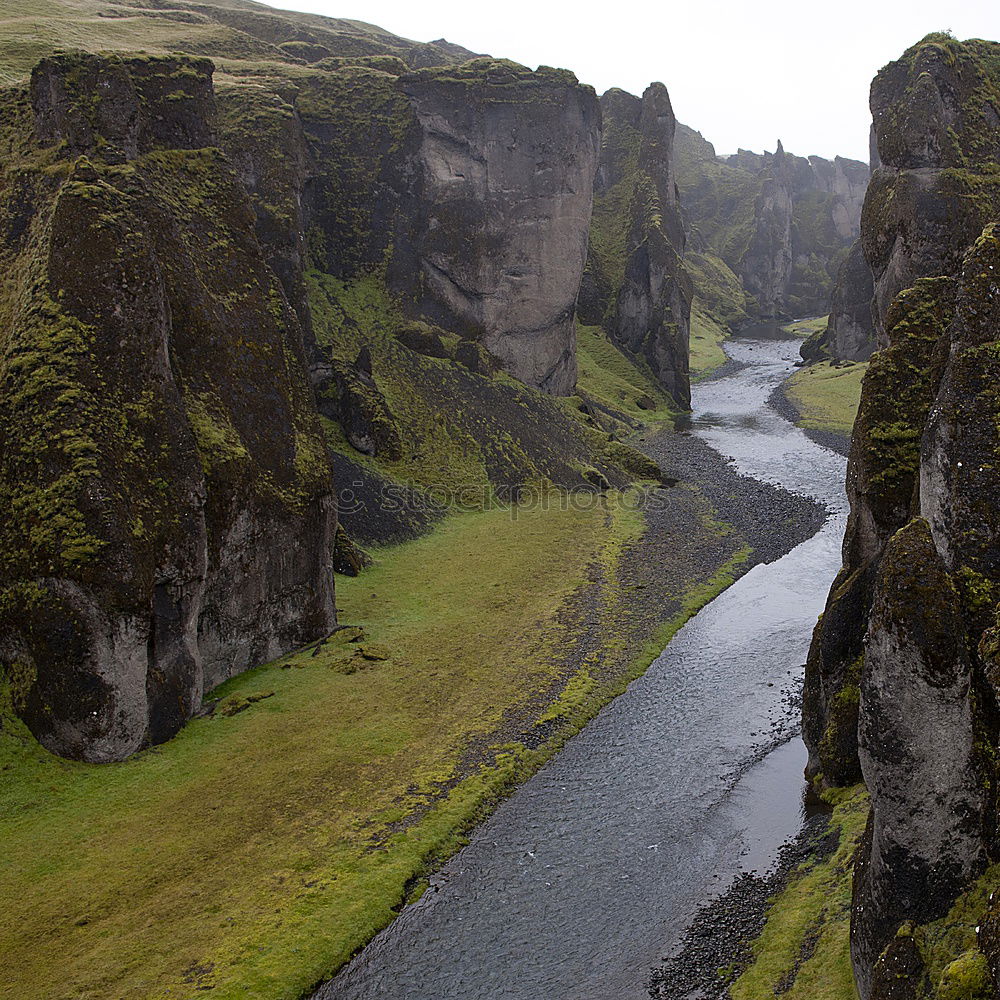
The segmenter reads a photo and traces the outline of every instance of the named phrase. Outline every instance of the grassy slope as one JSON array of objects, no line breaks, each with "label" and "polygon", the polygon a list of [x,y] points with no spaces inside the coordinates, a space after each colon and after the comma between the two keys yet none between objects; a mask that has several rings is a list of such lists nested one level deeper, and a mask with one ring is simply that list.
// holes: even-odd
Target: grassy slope
[{"label": "grassy slope", "polygon": [[[468,741],[496,729],[504,709],[528,698],[551,680],[556,610],[604,547],[619,543],[623,532],[607,534],[602,510],[523,512],[515,522],[505,510],[450,520],[433,535],[384,554],[377,569],[338,585],[342,621],[365,624],[369,639],[393,651],[390,659],[346,674],[341,643],[257,669],[227,684],[222,694],[275,693],[242,714],[194,721],[175,741],[121,764],[99,767],[63,762],[44,753],[22,732],[4,734],[2,898],[10,902],[2,916],[6,956],[18,970],[19,987],[4,996],[158,997],[192,979],[216,984],[213,995],[291,997],[341,961],[388,919],[425,857],[446,847],[492,783],[504,781],[512,762],[491,775],[460,785],[437,811],[408,832],[393,835],[390,827],[453,777]],[[503,574],[483,574],[487,565],[504,566]]]},{"label": "grassy slope", "polygon": [[809,337],[821,330],[825,329],[828,323],[829,316],[820,316],[795,321],[782,327],[782,330],[794,336],[805,338]]},{"label": "grassy slope", "polygon": [[723,365],[727,359],[721,344],[729,337],[729,331],[722,325],[701,309],[696,301],[692,308],[690,346],[690,368],[692,380],[696,381],[711,374]]},{"label": "grassy slope", "polygon": [[865,827],[869,800],[862,785],[839,793],[831,824],[840,829],[840,843],[834,854],[820,864],[804,868],[773,901],[764,932],[754,945],[754,962],[732,986],[732,1000],[755,1000],[780,995],[788,1000],[856,1000],[849,950],[849,923],[854,854]]},{"label": "grassy slope", "polygon": [[808,429],[831,431],[850,436],[860,400],[861,384],[867,368],[867,363],[859,363],[843,367],[835,367],[828,362],[800,369],[786,384],[788,395],[801,415],[800,425]]},{"label": "grassy slope", "polygon": [[[615,410],[645,423],[669,423],[676,412],[676,405],[648,372],[644,372],[612,344],[600,327],[579,326],[577,337],[578,367],[578,386],[587,396]],[[656,404],[654,410],[643,410],[638,405],[638,400],[644,397]]]},{"label": "grassy slope", "polygon": [[89,51],[140,51],[152,54],[175,52],[209,55],[221,60],[220,69],[240,75],[254,75],[274,68],[284,74],[307,71],[277,46],[283,38],[291,38],[303,30],[335,51],[394,51],[410,44],[373,25],[276,10],[245,0],[206,0],[202,3],[178,0],[163,6],[180,14],[163,13],[133,5],[95,0],[0,0],[0,86],[25,79],[35,63],[56,48],[77,48]]},{"label": "grassy slope", "polygon": [[[461,833],[651,660],[685,617],[732,580],[727,569],[690,590],[685,608],[633,661],[614,689],[593,684],[582,671],[559,698],[566,647],[573,642],[558,614],[566,599],[598,565],[611,577],[623,548],[642,528],[638,514],[594,506],[589,510],[497,510],[451,518],[430,536],[382,552],[374,570],[338,585],[343,622],[364,625],[368,654],[390,658],[368,661],[337,640],[246,673],[217,692],[238,705],[254,694],[270,694],[239,714],[195,720],[174,740],[121,764],[97,766],[61,761],[47,754],[5,712],[0,740],[0,834],[4,847],[0,894],[7,904],[0,919],[6,966],[17,971],[0,988],[3,997],[152,998],[213,986],[212,996],[293,998],[344,961],[391,918],[428,866],[461,845]],[[564,722],[538,751],[508,744],[503,718],[511,710]],[[604,611],[624,615],[629,595],[606,592],[622,603]],[[621,655],[621,643],[609,639],[607,655]],[[503,566],[501,574],[484,574],[483,566]]]}]

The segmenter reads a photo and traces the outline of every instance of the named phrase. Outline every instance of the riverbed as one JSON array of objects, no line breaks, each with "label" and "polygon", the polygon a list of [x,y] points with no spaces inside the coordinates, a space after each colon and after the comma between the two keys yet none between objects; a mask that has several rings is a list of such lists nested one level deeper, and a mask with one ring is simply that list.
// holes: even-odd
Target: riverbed
[{"label": "riverbed", "polygon": [[812,629],[839,564],[845,520],[844,458],[815,443],[765,404],[772,392],[792,372],[800,341],[739,339],[726,344],[736,371],[694,386],[689,432],[730,460],[738,472],[814,499],[831,513],[819,532],[776,561],[755,567],[688,622],[643,677],[601,712],[563,751],[514,794],[432,879],[430,889],[316,995],[316,1000],[363,1000],[379,997],[427,1000],[644,1000],[651,972],[672,952],[697,908],[744,871],[766,869],[802,824],[805,751],[796,735],[796,698]]}]

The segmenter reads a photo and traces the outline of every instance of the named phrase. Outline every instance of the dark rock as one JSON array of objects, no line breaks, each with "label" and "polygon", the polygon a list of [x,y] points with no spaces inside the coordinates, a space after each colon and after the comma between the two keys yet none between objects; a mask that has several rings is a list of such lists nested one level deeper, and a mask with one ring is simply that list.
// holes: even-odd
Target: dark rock
[{"label": "dark rock", "polygon": [[366,347],[354,365],[336,361],[329,367],[330,375],[316,382],[318,403],[321,413],[339,422],[349,443],[357,450],[368,455],[379,455],[392,462],[402,457],[402,445],[399,430],[386,401],[371,374],[371,359]]},{"label": "dark rock", "polygon": [[829,322],[826,328],[809,338],[803,345],[800,352],[803,359],[813,362],[829,357],[859,361],[868,360],[875,348],[875,329],[872,314],[872,302],[874,294],[873,278],[859,239],[853,245],[838,273],[833,292]]},{"label": "dark rock", "polygon": [[[873,311],[879,346],[865,378],[847,475],[851,511],[844,546],[845,564],[813,639],[803,711],[811,768],[833,782],[854,780],[849,714],[837,712],[853,682],[847,671],[863,651],[858,710],[859,762],[871,794],[872,818],[855,877],[852,954],[861,1000],[923,995],[920,948],[934,947],[936,968],[948,957],[946,939],[930,945],[920,925],[941,919],[987,864],[1000,857],[997,834],[998,608],[1000,601],[1000,486],[995,459],[1000,447],[997,346],[1000,327],[1000,230],[988,221],[999,213],[1000,189],[994,166],[999,139],[992,102],[999,78],[998,45],[933,34],[881,71],[871,89],[878,165],[864,205],[861,244],[874,276]],[[1000,967],[991,917],[985,918],[978,951],[951,955],[940,982],[941,996],[996,996],[996,985],[986,981]]]},{"label": "dark rock", "polygon": [[496,373],[500,367],[499,362],[483,347],[474,341],[462,340],[457,347],[454,356],[456,362],[474,374],[489,377]]},{"label": "dark rock", "polygon": [[[94,761],[121,759],[145,744],[166,740],[200,708],[203,693],[232,675],[327,633],[335,620],[331,556],[335,516],[329,459],[308,383],[299,321],[254,237],[251,204],[220,151],[200,148],[210,137],[211,86],[206,61],[59,56],[41,63],[32,80],[36,134],[66,155],[83,154],[79,171],[35,177],[17,211],[35,220],[6,259],[9,274],[22,275],[28,292],[4,337],[7,365],[0,405],[0,510],[3,522],[0,564],[0,656],[22,680],[15,701],[36,737],[53,752]],[[106,166],[131,157],[128,171]]]},{"label": "dark rock", "polygon": [[334,571],[348,576],[355,577],[372,564],[371,556],[354,543],[343,526],[338,525],[334,543],[333,560],[333,567]]},{"label": "dark rock", "polygon": [[[596,184],[597,195],[591,247],[581,294],[581,310],[586,322],[603,324],[611,340],[629,355],[643,359],[680,408],[690,408],[690,388],[688,368],[692,284],[680,260],[684,250],[684,231],[679,210],[673,160],[673,145],[676,122],[665,86],[654,82],[639,99],[619,90],[608,91],[601,100],[605,129]],[[604,244],[620,241],[619,233],[625,233],[619,261],[609,259]]]},{"label": "dark rock", "polygon": [[405,346],[414,351],[427,357],[448,358],[449,354],[443,343],[439,334],[434,329],[418,323],[412,323],[396,333],[397,339]]},{"label": "dark rock", "polygon": [[416,315],[475,338],[523,383],[556,395],[572,394],[576,380],[574,313],[584,265],[600,130],[600,111],[592,91],[579,85],[571,73],[542,67],[534,73],[509,61],[477,59],[449,71],[423,70],[403,78],[400,86],[412,105],[418,129],[415,161],[417,199],[406,207],[405,240],[399,244],[390,269],[390,281]]},{"label": "dark rock", "polygon": [[872,800],[871,820],[855,880],[851,936],[852,960],[861,997],[870,997],[874,965],[904,920],[926,923],[945,915],[958,892],[980,871],[984,861],[982,837],[984,797],[975,759],[971,656],[963,638],[965,632],[959,595],[937,551],[927,522],[917,518],[894,536],[887,547],[875,589],[869,624],[858,731],[862,772]]}]

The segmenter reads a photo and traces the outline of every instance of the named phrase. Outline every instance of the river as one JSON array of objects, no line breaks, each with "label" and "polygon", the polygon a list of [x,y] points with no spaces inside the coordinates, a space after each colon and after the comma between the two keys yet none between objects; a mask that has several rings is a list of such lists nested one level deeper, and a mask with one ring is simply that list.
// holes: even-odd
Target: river
[{"label": "river", "polygon": [[799,341],[738,339],[727,343],[729,355],[747,366],[731,375],[695,385],[690,430],[731,460],[739,472],[818,500],[832,512],[820,532],[774,563],[756,566],[689,621],[649,669],[501,807],[431,881],[431,888],[316,995],[316,1000],[631,1000],[645,999],[650,971],[669,955],[698,906],[744,870],[767,868],[782,843],[801,827],[804,748],[796,736],[769,753],[774,725],[788,724],[788,693],[797,689],[813,626],[839,564],[845,520],[844,459],[814,443],[765,404],[770,393],[791,371]]}]

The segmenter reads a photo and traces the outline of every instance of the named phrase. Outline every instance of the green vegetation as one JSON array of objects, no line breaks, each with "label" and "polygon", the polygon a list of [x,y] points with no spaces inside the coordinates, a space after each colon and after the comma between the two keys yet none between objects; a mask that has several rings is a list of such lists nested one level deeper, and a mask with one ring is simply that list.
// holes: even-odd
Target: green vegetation
[{"label": "green vegetation", "polygon": [[[28,0],[23,4],[4,3],[0,8],[0,30],[5,41],[0,56],[0,85],[24,81],[37,61],[57,48],[79,48],[90,52],[127,51],[167,54],[181,51],[213,56],[223,74],[240,77],[295,76],[309,73],[306,61],[336,57],[360,61],[377,56],[403,55],[416,44],[364,22],[275,10],[241,0],[221,0],[210,5],[184,0],[173,0],[165,12],[134,4],[109,6],[96,0]],[[454,61],[454,57],[434,46],[425,46],[441,62]],[[304,47],[299,39],[304,35],[314,42]]]},{"label": "green vegetation", "polygon": [[927,972],[927,978],[938,1000],[990,1000],[994,995],[992,984],[984,956],[979,952],[977,929],[988,909],[991,895],[1000,890],[1000,864],[994,864],[958,898],[946,916],[937,921],[913,929],[912,935]]},{"label": "green vegetation", "polygon": [[852,430],[860,402],[862,380],[868,368],[868,363],[837,363],[826,362],[801,369],[787,382],[787,392],[800,415],[799,425],[808,429],[829,431],[849,436]]},{"label": "green vegetation", "polygon": [[626,357],[608,338],[600,327],[579,326],[577,333],[578,387],[588,397],[612,409],[644,423],[670,423],[677,412],[672,400],[648,372],[641,369],[639,360]]},{"label": "green vegetation", "polygon": [[868,795],[861,785],[824,794],[835,805],[830,825],[839,832],[839,843],[833,855],[818,863],[805,863],[771,904],[764,932],[755,944],[753,963],[731,987],[732,1000],[756,1000],[779,995],[790,1000],[857,1000],[849,954],[849,927],[854,856],[865,827],[868,810]]},{"label": "green vegetation", "polygon": [[715,371],[726,362],[727,356],[721,345],[729,337],[729,331],[700,308],[697,300],[692,308],[690,346],[690,370],[693,381],[706,377]]},{"label": "green vegetation", "polygon": [[[616,572],[621,558],[642,531],[642,516],[612,502],[588,510],[521,508],[450,518],[428,537],[379,553],[376,567],[338,586],[342,622],[352,626],[321,644],[246,673],[213,693],[223,701],[213,717],[194,720],[172,741],[119,764],[96,766],[63,761],[44,752],[12,716],[9,693],[4,694],[0,735],[0,835],[5,846],[0,891],[7,902],[0,923],[7,963],[18,969],[17,1000],[72,994],[81,1000],[164,997],[211,987],[213,997],[266,996],[291,1000],[335,969],[419,892],[420,877],[462,843],[463,833],[649,663],[687,617],[729,583],[745,551],[736,552],[714,577],[686,591],[672,618],[636,644],[612,631],[579,662],[569,656],[580,633],[567,627],[563,612],[596,564],[608,582],[596,614],[620,623],[633,597]],[[560,721],[538,749],[527,750],[517,735],[543,719]],[[482,565],[503,565],[501,575],[482,574]]]},{"label": "green vegetation", "polygon": [[798,320],[780,327],[783,331],[793,336],[804,338],[808,338],[826,329],[828,324],[829,316],[822,316],[811,318]]}]

